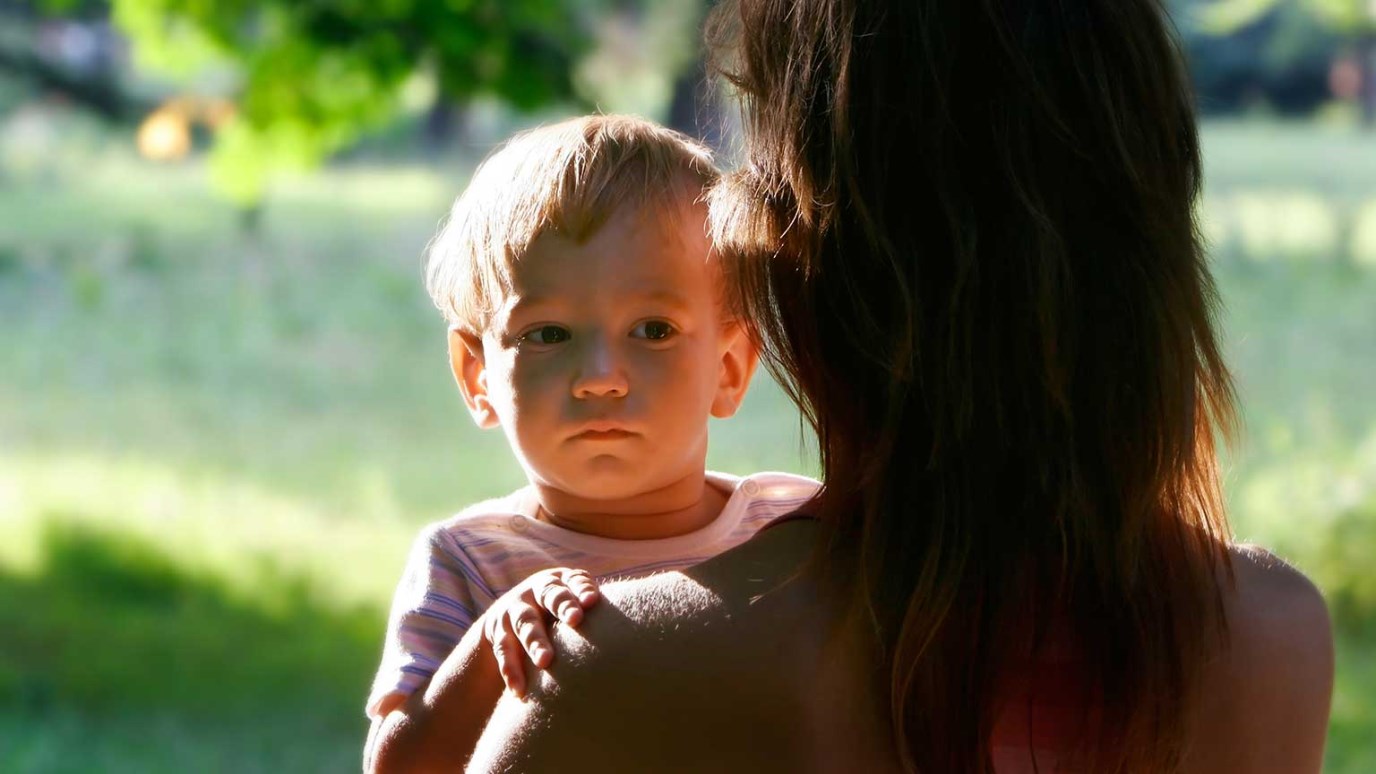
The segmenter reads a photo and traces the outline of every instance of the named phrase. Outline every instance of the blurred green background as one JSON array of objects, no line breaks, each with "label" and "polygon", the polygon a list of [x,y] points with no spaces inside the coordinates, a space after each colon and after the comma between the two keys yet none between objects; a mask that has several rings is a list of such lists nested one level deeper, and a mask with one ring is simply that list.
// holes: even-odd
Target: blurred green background
[{"label": "blurred green background", "polygon": [[[363,3],[166,0],[0,2],[0,771],[346,771],[359,767],[365,693],[376,662],[390,593],[417,527],[523,481],[499,434],[478,432],[467,419],[446,368],[444,326],[419,287],[420,252],[476,162],[498,139],[524,126],[595,108],[644,113],[708,138],[730,159],[735,124],[723,98],[702,92],[696,29],[706,6],[701,0],[393,0]],[[1269,545],[1314,577],[1330,600],[1340,644],[1327,771],[1376,772],[1376,442],[1376,7],[1361,0],[1201,2],[1172,2],[1201,98],[1208,176],[1202,215],[1223,294],[1226,345],[1241,388],[1246,433],[1226,461],[1228,498],[1238,537]],[[814,469],[791,405],[763,377],[738,418],[715,424],[710,464],[722,470]]]}]

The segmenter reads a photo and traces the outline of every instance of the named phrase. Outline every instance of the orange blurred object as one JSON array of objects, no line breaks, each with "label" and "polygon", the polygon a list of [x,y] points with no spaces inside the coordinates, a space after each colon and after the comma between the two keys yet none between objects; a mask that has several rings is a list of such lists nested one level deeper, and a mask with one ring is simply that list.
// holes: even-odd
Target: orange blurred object
[{"label": "orange blurred object", "polygon": [[137,131],[136,140],[139,153],[150,160],[159,161],[174,161],[182,159],[191,151],[191,134],[188,118],[184,111],[170,104],[153,111],[145,118]]},{"label": "orange blurred object", "polygon": [[146,158],[155,161],[176,161],[186,157],[190,153],[193,144],[191,127],[197,121],[214,132],[235,116],[236,107],[232,101],[220,98],[204,99],[187,96],[179,96],[169,99],[147,116],[138,129],[136,140],[140,154]]}]

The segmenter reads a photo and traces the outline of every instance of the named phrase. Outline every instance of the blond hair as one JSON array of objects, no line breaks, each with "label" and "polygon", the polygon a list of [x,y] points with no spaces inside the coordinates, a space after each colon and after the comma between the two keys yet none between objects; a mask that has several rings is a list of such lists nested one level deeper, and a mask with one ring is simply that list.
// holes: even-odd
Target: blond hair
[{"label": "blond hair", "polygon": [[719,174],[706,147],[681,133],[637,117],[594,115],[569,120],[516,134],[483,161],[425,252],[425,289],[449,323],[475,333],[484,332],[496,307],[511,293],[511,270],[540,235],[553,232],[580,242],[590,237],[610,216],[625,204],[672,219],[698,200]]}]

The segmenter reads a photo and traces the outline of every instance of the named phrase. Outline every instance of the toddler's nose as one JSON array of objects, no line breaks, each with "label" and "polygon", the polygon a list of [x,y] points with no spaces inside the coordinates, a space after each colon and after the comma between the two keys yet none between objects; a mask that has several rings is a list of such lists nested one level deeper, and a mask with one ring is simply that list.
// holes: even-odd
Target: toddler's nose
[{"label": "toddler's nose", "polygon": [[628,393],[629,384],[614,347],[604,340],[590,342],[582,362],[582,366],[573,383],[573,395],[577,398],[584,399],[602,397],[622,398]]}]

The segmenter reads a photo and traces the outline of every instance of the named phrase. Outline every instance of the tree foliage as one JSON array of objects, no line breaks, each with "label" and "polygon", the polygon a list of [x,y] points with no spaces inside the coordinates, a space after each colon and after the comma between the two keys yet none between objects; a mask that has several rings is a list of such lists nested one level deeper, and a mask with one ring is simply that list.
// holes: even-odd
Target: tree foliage
[{"label": "tree foliage", "polygon": [[164,75],[187,77],[218,65],[234,75],[238,111],[218,132],[211,162],[214,179],[227,194],[246,207],[258,203],[270,172],[284,166],[310,166],[399,115],[404,87],[415,78],[431,78],[441,99],[464,102],[478,96],[491,96],[523,110],[577,97],[572,79],[573,65],[592,43],[586,22],[569,3],[558,0],[111,0],[112,19],[131,41],[137,62]]},{"label": "tree foliage", "polygon": [[[1212,32],[1226,34],[1252,23],[1286,3],[1294,3],[1296,0],[1216,0],[1203,6],[1201,16],[1202,27]],[[1376,30],[1376,14],[1369,0],[1298,0],[1299,5],[1337,32],[1357,34]]]},{"label": "tree foliage", "polygon": [[1323,33],[1341,40],[1353,64],[1358,68],[1364,121],[1370,126],[1376,126],[1376,3],[1371,0],[1209,0],[1196,4],[1196,27],[1205,34],[1236,39],[1267,19],[1281,19],[1277,44],[1270,47],[1280,58],[1299,59],[1306,44],[1318,40]]},{"label": "tree foliage", "polygon": [[1223,34],[1207,24],[1212,20],[1193,12],[1198,5],[1184,8],[1180,14],[1183,21],[1183,40],[1201,109],[1209,114],[1233,114],[1253,108],[1259,103],[1282,115],[1306,116],[1331,99],[1329,73],[1334,53],[1342,44],[1342,37],[1301,7],[1288,2],[1249,21],[1244,25]]}]

